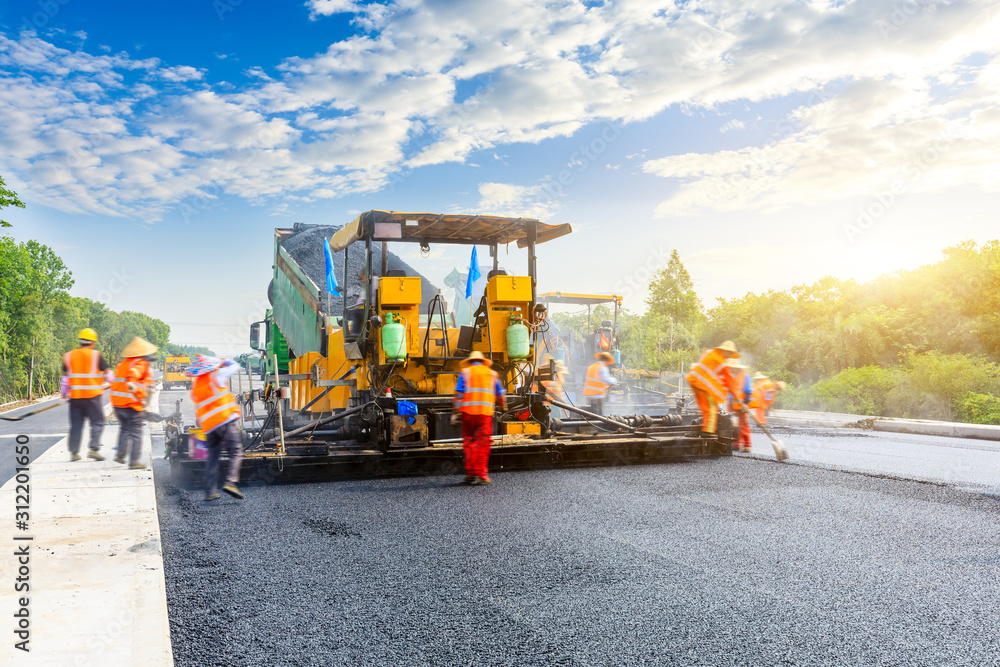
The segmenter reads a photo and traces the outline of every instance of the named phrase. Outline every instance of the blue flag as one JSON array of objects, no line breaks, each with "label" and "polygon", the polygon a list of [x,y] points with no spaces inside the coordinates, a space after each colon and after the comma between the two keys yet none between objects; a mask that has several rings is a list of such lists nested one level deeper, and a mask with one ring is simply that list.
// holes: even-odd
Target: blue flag
[{"label": "blue flag", "polygon": [[334,268],[331,250],[328,239],[324,239],[325,264],[326,272],[326,288],[328,293],[332,295],[337,294],[337,282],[335,277]]},{"label": "blue flag", "polygon": [[474,244],[471,253],[470,265],[467,279],[465,299],[471,298],[473,286],[474,282],[480,278],[481,274],[478,263],[477,250]]}]

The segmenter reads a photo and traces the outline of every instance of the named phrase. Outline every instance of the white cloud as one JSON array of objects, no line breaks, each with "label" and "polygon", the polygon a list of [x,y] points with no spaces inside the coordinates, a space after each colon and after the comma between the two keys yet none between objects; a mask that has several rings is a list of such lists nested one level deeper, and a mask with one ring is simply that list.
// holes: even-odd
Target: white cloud
[{"label": "white cloud", "polygon": [[544,219],[548,218],[557,207],[556,202],[549,196],[543,185],[525,186],[505,183],[487,182],[479,185],[478,190],[480,197],[477,207],[477,212],[481,214]]},{"label": "white cloud", "polygon": [[359,3],[354,0],[307,0],[306,5],[310,11],[310,16],[314,18],[318,16],[328,16],[341,13],[356,13],[360,11]]},{"label": "white cloud", "polygon": [[159,71],[159,75],[163,80],[171,82],[185,82],[203,79],[203,73],[197,69],[189,66],[178,66],[176,67],[164,68]]},{"label": "white cloud", "polygon": [[[240,88],[209,84],[199,69],[117,54],[65,50],[30,33],[0,38],[1,166],[31,185],[25,195],[67,209],[154,219],[179,200],[210,187],[256,201],[276,197],[324,198],[380,189],[395,172],[467,158],[478,150],[502,155],[505,145],[566,137],[595,122],[644,120],[672,106],[696,117],[737,99],[747,103],[790,96],[804,101],[768,145],[720,152],[664,155],[653,136],[639,157],[646,172],[675,180],[679,188],[658,212],[673,216],[709,208],[772,208],[873,190],[884,179],[899,175],[942,130],[953,136],[948,152],[908,182],[913,189],[945,188],[963,181],[985,189],[997,187],[988,149],[996,139],[1000,6],[984,0],[908,4],[901,15],[898,0],[793,3],[701,0],[695,6],[666,0],[632,0],[599,4],[568,0],[523,0],[369,3],[347,0],[308,0],[311,19],[349,13],[358,32],[315,55],[291,56],[271,72],[250,64]],[[500,206],[502,189],[487,188],[482,203]],[[532,206],[530,185],[511,203]],[[740,121],[730,120],[722,131],[743,127]]]},{"label": "white cloud", "polygon": [[889,190],[896,194],[936,192],[965,185],[991,191],[1000,190],[1000,170],[989,147],[1000,143],[1000,96],[992,80],[1000,63],[996,57],[980,74],[975,85],[943,101],[936,101],[931,87],[910,82],[862,80],[848,87],[836,97],[795,112],[788,134],[764,146],[710,153],[694,153],[649,160],[642,165],[645,172],[680,181],[679,190],[656,209],[660,217],[697,214],[710,210],[756,210],[771,212],[804,203],[821,204],[862,196],[876,196]]},{"label": "white cloud", "polygon": [[745,127],[744,123],[737,119],[732,119],[720,128],[720,133],[724,133],[728,132],[732,130],[740,129],[744,129]]}]

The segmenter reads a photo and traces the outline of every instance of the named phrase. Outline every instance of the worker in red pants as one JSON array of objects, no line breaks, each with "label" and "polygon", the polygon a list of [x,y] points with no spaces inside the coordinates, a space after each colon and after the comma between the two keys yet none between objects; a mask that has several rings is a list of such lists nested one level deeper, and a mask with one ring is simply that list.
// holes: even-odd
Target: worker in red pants
[{"label": "worker in red pants", "polygon": [[728,411],[737,413],[739,420],[739,430],[734,451],[751,451],[751,434],[749,418],[745,408],[741,410],[736,408],[736,404],[748,405],[752,398],[753,388],[751,378],[746,366],[737,362],[730,362],[730,369],[735,381],[734,384],[739,393],[734,394],[730,390],[728,405]]},{"label": "worker in red pants", "polygon": [[492,362],[479,351],[474,351],[462,363],[463,368],[456,385],[454,407],[461,416],[465,471],[464,484],[489,484],[488,467],[495,409],[498,402],[504,412],[507,408],[505,391],[497,373],[491,369]]}]

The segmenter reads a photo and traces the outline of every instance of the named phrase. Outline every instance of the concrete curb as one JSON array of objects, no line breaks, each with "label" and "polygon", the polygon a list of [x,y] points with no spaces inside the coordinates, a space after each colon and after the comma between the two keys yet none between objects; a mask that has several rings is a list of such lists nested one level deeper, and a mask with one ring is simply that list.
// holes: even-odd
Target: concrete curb
[{"label": "concrete curb", "polygon": [[[14,401],[0,404],[0,415],[17,410],[29,407],[60,398],[60,395],[57,393],[34,399],[30,402],[20,401]],[[24,403],[24,405],[18,405],[15,407],[11,407],[19,403]]]},{"label": "concrete curb", "polygon": [[[65,437],[45,451],[30,465],[31,489],[30,529],[16,536],[31,536],[32,541],[14,542],[13,520],[0,523],[0,538],[6,545],[29,544],[31,556],[30,604],[31,628],[30,653],[17,652],[9,641],[3,653],[15,654],[20,665],[173,665],[166,597],[164,570],[152,469],[134,471],[111,461],[118,437],[118,426],[109,425],[101,438],[106,461],[70,462]],[[12,613],[21,595],[5,584],[1,597],[4,613]],[[148,427],[142,438],[142,461],[151,465],[152,443]],[[0,489],[0,496],[13,508],[16,479],[12,479]],[[4,573],[13,581],[7,567]],[[3,558],[4,565],[13,561]]]},{"label": "concrete curb", "polygon": [[900,433],[1000,441],[1000,426],[956,423],[952,422],[862,416],[834,413],[800,412],[788,410],[777,411],[769,418],[769,422],[776,425],[829,428],[845,428]]}]

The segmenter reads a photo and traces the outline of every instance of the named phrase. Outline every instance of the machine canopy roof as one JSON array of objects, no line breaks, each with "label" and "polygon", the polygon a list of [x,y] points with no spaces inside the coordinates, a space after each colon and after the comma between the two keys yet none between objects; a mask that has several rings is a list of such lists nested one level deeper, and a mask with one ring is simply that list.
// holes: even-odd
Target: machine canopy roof
[{"label": "machine canopy roof", "polygon": [[568,304],[593,305],[607,303],[621,302],[623,297],[616,295],[602,295],[555,292],[546,292],[538,295],[538,300],[556,304]]},{"label": "machine canopy roof", "polygon": [[512,218],[480,215],[450,214],[408,213],[373,210],[362,214],[334,234],[330,240],[331,250],[338,253],[356,241],[368,239],[377,241],[457,244],[504,245],[516,242],[519,248],[526,248],[529,242],[529,230],[533,225],[537,231],[535,243],[542,243],[572,233],[570,224],[549,225],[530,218]]}]

